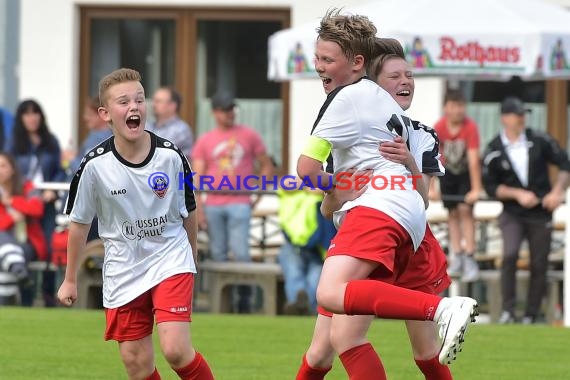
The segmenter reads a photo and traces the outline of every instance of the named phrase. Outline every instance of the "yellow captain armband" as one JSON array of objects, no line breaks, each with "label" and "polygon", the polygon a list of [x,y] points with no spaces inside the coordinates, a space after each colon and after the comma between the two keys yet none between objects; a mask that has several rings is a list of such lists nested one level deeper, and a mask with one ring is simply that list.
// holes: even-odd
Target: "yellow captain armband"
[{"label": "yellow captain armband", "polygon": [[330,154],[332,148],[332,144],[326,140],[315,136],[311,135],[308,140],[302,153],[304,155],[319,161],[320,162],[325,162]]}]

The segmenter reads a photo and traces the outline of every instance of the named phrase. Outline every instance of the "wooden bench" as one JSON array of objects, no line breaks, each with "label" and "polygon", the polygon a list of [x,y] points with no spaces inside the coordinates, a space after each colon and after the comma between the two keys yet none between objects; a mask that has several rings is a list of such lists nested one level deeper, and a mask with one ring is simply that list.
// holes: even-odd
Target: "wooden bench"
[{"label": "wooden bench", "polygon": [[47,270],[50,271],[62,271],[66,268],[65,267],[61,267],[56,265],[52,263],[49,263],[49,264],[44,261],[32,261],[27,264],[27,267],[29,271],[34,272],[39,272]]},{"label": "wooden bench", "polygon": [[276,315],[281,304],[279,284],[284,279],[280,265],[276,263],[260,262],[220,262],[206,261],[198,265],[198,271],[199,275],[203,276],[208,288],[210,296],[210,311],[216,313],[223,313],[231,311],[231,295],[232,285],[241,285],[241,284],[258,286],[262,289],[263,295],[263,313],[269,315]]},{"label": "wooden bench", "polygon": [[43,282],[43,278],[44,272],[51,272],[55,273],[55,286],[56,292],[59,285],[63,279],[65,270],[65,267],[56,265],[53,263],[48,263],[44,261],[32,261],[27,264],[28,270],[34,284],[34,297],[33,306],[43,306],[44,303],[42,286]]},{"label": "wooden bench", "polygon": [[[97,263],[92,269],[92,263],[103,259],[104,255],[104,247],[101,240],[95,239],[87,243],[84,250],[78,255],[77,260],[80,263],[77,275],[77,285],[78,297],[74,307],[83,308],[102,308],[102,272]],[[56,291],[64,278],[65,270],[65,265],[57,265],[43,261],[33,261],[28,263],[27,267],[34,280],[35,286],[35,298],[34,303],[40,306],[42,293],[42,276],[45,271],[55,272]]]},{"label": "wooden bench", "polygon": [[103,242],[98,239],[87,242],[85,249],[78,255],[77,260],[80,264],[77,276],[77,287],[78,295],[75,307],[80,308],[95,309],[102,308],[102,290],[103,286],[102,271],[100,265],[105,253]]},{"label": "wooden bench", "polygon": [[278,213],[277,209],[261,209],[255,208],[252,213],[250,232],[250,253],[253,261],[260,261],[275,260],[283,243],[283,238],[278,218]]},{"label": "wooden bench", "polygon": [[[479,280],[485,284],[486,292],[486,296],[489,308],[489,313],[491,322],[496,323],[498,320],[502,311],[501,278],[501,273],[499,269],[491,269],[489,270],[481,270]],[[547,289],[545,297],[546,303],[545,316],[548,323],[554,322],[556,308],[560,301],[560,285],[563,281],[564,274],[562,270],[549,270],[547,273]],[[528,288],[528,284],[531,273],[527,270],[517,270],[516,278],[518,285],[523,285],[525,292]],[[467,294],[467,283],[459,282],[458,279],[454,279],[462,289],[460,290],[461,294]],[[521,292],[517,292],[518,297]],[[526,293],[524,293],[525,298],[526,300]]]}]

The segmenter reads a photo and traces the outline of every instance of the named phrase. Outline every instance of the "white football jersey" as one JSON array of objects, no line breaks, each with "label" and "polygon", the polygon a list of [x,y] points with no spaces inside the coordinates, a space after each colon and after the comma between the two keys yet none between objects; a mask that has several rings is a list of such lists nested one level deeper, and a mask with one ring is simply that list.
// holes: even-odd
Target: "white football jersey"
[{"label": "white football jersey", "polygon": [[[414,188],[410,172],[404,165],[387,160],[378,152],[379,142],[392,140],[399,135],[407,142],[411,120],[404,113],[401,108],[390,95],[373,81],[364,78],[356,82],[330,94],[328,99],[326,109],[321,109],[320,117],[312,134],[328,141],[332,144],[332,153],[335,173],[346,171],[352,168],[359,170],[373,169],[377,188],[383,186],[386,179],[389,184],[385,189],[380,190],[369,184],[367,190],[359,198],[345,203],[338,212],[342,212],[357,206],[364,206],[377,209],[387,214],[404,227],[411,237],[415,248],[419,247],[425,233],[426,217],[424,202],[419,194]],[[403,189],[398,185],[393,186],[392,181],[403,181]]]},{"label": "white football jersey", "polygon": [[[439,152],[439,139],[434,129],[412,119],[412,127],[408,131],[408,147],[418,167],[422,173],[432,176],[443,176],[445,173],[445,169],[441,161],[441,155]],[[343,222],[346,212],[337,212],[333,214],[333,222],[338,229]]]},{"label": "white football jersey", "polygon": [[441,162],[441,156],[439,152],[439,140],[434,129],[425,125],[420,122],[412,120],[412,125],[408,131],[408,147],[413,156],[420,171],[425,174],[435,176],[442,176],[445,174],[445,170]]},{"label": "white football jersey", "polygon": [[73,222],[90,224],[97,215],[99,234],[104,243],[105,251],[103,270],[103,305],[107,308],[116,308],[129,302],[170,276],[181,273],[196,272],[191,247],[182,222],[196,207],[191,177],[191,168],[186,158],[174,144],[147,131],[151,136],[151,149],[147,158],[140,164],[132,164],[120,156],[115,148],[113,136],[87,153],[72,181],[65,211]]}]

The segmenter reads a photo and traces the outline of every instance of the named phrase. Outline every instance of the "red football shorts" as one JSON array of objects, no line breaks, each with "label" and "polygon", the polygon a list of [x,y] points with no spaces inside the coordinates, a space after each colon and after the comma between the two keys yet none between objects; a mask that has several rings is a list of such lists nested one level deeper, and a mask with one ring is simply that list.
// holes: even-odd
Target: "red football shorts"
[{"label": "red football shorts", "polygon": [[137,340],[152,334],[153,325],[156,318],[156,323],[175,321],[190,322],[191,318],[194,277],[194,273],[183,273],[169,277],[154,287],[139,296],[132,301],[120,307],[111,309],[105,309],[106,321],[105,340],[115,340],[119,342]]},{"label": "red football shorts", "polygon": [[[424,292],[430,294],[440,294],[449,286],[451,282],[447,274],[447,264],[446,257],[428,224],[424,238],[415,254],[413,254],[413,243],[407,231],[389,216],[377,210],[360,206],[349,211],[336,236],[331,243],[327,256],[346,254],[355,257],[378,262],[379,266],[368,278],[386,282],[401,287]],[[318,306],[318,313],[329,317],[333,314]]]},{"label": "red football shorts", "polygon": [[386,214],[378,210],[362,206],[358,206],[348,211],[344,220],[338,232],[331,242],[327,253],[327,257],[338,255],[346,255],[366,260],[377,262],[380,266],[368,277],[372,279],[380,279],[392,283],[393,274],[397,275],[405,269],[413,252],[413,243],[409,234],[400,224]]},{"label": "red football shorts", "polygon": [[438,241],[427,224],[425,234],[420,246],[416,252],[411,258],[406,269],[397,279],[394,284],[401,287],[416,290],[435,295],[440,294],[448,288],[451,283],[451,281],[447,273],[447,258]]}]

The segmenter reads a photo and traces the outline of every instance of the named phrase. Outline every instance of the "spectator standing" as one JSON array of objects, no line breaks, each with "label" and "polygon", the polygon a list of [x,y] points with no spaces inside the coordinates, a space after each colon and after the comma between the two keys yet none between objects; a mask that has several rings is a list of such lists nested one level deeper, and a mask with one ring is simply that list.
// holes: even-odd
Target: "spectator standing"
[{"label": "spectator standing", "polygon": [[188,158],[190,158],[193,144],[193,134],[189,125],[179,117],[179,113],[182,99],[179,93],[171,87],[161,87],[154,93],[153,100],[153,110],[155,118],[154,122],[148,124],[146,129],[156,134],[161,137],[169,140],[175,144]]},{"label": "spectator standing", "polygon": [[[12,137],[9,150],[15,159],[19,170],[27,180],[31,181],[36,187],[45,182],[59,182],[64,181],[66,176],[61,164],[61,150],[58,140],[49,130],[44,112],[38,102],[30,99],[22,101],[17,108]],[[58,198],[57,192],[53,190],[42,190],[41,197],[44,204],[44,214],[41,221],[42,228],[48,247],[48,262],[51,256],[51,238],[56,226],[56,207],[55,203]],[[55,290],[55,272],[45,271],[42,285],[46,306],[55,306],[54,294]]]},{"label": "spectator standing", "polygon": [[[71,158],[68,169],[68,179],[70,182],[79,168],[83,159],[91,149],[104,141],[108,138],[112,136],[112,132],[107,122],[100,117],[97,110],[100,106],[100,100],[98,95],[95,96],[88,98],[84,106],[83,113],[83,120],[89,131],[78,152],[65,152],[63,161],[67,161]],[[98,219],[95,217],[88,235],[87,241],[91,241],[99,238],[98,229]]]},{"label": "spectator standing", "polygon": [[[440,190],[444,206],[449,212],[448,225],[451,261],[448,270],[450,276],[462,276],[462,281],[468,282],[475,281],[479,275],[479,267],[474,258],[475,248],[475,219],[473,213],[473,205],[478,199],[482,190],[478,127],[474,121],[466,116],[466,101],[462,93],[457,90],[449,90],[446,94],[444,100],[444,116],[436,123],[434,127],[440,140],[440,145],[446,174],[439,178]],[[460,197],[462,199],[445,199],[446,196]]]},{"label": "spectator standing", "polygon": [[112,132],[107,123],[98,116],[98,109],[100,105],[100,101],[98,95],[87,99],[83,109],[83,121],[89,132],[77,153],[72,155],[73,157],[69,165],[69,172],[72,176],[76,172],[80,165],[81,161],[91,148],[95,147],[108,138],[112,136]]},{"label": "spectator standing", "polygon": [[[195,171],[201,178],[207,176],[215,190],[222,182],[231,183],[233,188],[237,189],[238,181],[256,173],[255,164],[259,165],[259,175],[267,177],[272,176],[273,166],[260,135],[253,129],[235,123],[236,113],[236,103],[234,97],[226,92],[219,92],[212,97],[212,110],[215,121],[215,128],[201,136],[197,141],[192,153],[192,164]],[[210,256],[215,261],[227,261],[229,250],[236,261],[247,262],[251,260],[249,246],[250,221],[252,212],[252,197],[248,194],[239,195],[210,192],[206,196],[203,208],[198,196],[198,220],[201,229],[207,230]],[[237,302],[237,312],[249,312],[251,288],[247,286],[238,287],[240,296]],[[253,186],[250,181],[249,186]]]},{"label": "spectator standing", "polygon": [[323,199],[323,192],[317,189],[313,190],[307,187],[299,189],[301,182],[292,181],[291,185],[295,184],[296,188],[289,190],[282,189],[278,190],[279,200],[279,222],[283,232],[285,240],[279,252],[278,260],[283,271],[286,302],[284,309],[285,314],[294,315],[314,314],[317,309],[316,291],[322,268],[323,260],[331,240],[336,233],[336,229],[331,221],[324,218],[320,211],[320,206]]},{"label": "spectator standing", "polygon": [[[511,323],[515,321],[517,262],[522,241],[528,240],[530,255],[530,279],[525,312],[522,322],[527,325],[536,322],[546,287],[546,277],[552,230],[552,213],[561,203],[570,178],[570,163],[567,153],[561,149],[557,142],[548,134],[525,127],[525,115],[527,111],[522,101],[516,97],[506,97],[501,104],[501,121],[504,128],[488,145],[484,155],[483,168],[483,183],[488,194],[501,200],[503,204],[503,211],[499,217],[499,224],[503,238],[503,250],[504,254],[501,273],[503,311],[499,323]],[[549,163],[557,166],[559,170],[555,185],[551,186],[548,167]]]}]

